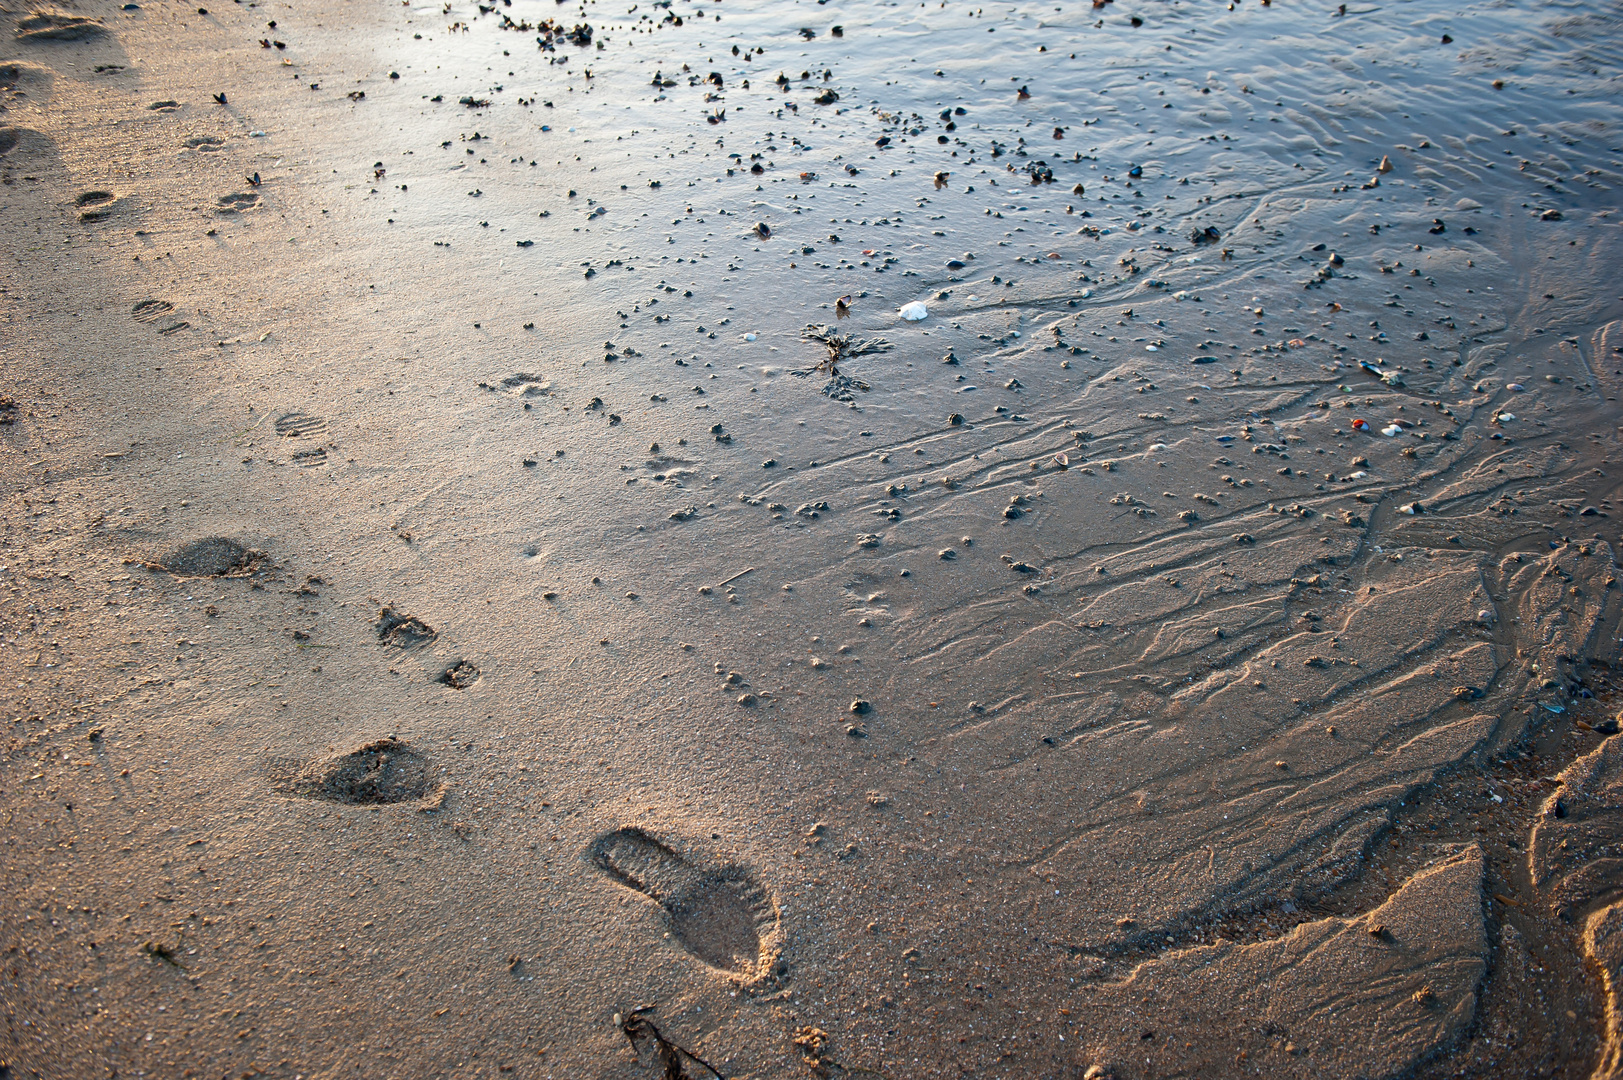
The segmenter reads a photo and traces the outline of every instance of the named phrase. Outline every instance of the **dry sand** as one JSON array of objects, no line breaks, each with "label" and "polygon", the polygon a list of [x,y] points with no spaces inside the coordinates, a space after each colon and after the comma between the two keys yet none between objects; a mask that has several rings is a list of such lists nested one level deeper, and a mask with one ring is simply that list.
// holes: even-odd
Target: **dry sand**
[{"label": "dry sand", "polygon": [[138,3],[0,9],[0,486],[0,675],[7,685],[0,776],[0,1077],[1420,1077],[1623,1075],[1622,751],[1615,749],[1619,429],[1623,22],[1608,3],[1452,5],[797,3]]}]

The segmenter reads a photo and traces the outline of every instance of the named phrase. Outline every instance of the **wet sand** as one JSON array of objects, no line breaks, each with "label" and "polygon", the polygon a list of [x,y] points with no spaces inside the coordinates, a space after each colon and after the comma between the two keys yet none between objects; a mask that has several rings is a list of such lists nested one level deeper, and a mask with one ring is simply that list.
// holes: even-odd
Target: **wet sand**
[{"label": "wet sand", "polygon": [[1617,456],[1622,365],[1618,14],[1603,5],[936,5],[681,3],[658,5],[84,5],[0,13],[0,236],[4,236],[0,672],[4,679],[3,1076],[1040,1077],[1613,1075],[1623,1057],[1619,916]]}]

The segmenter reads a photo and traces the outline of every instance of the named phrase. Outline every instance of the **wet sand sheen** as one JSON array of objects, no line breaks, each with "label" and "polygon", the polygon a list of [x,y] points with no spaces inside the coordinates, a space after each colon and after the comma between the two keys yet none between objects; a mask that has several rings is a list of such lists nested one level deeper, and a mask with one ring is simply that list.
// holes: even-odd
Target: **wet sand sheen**
[{"label": "wet sand sheen", "polygon": [[1470,8],[764,5],[723,3],[175,9],[98,5],[6,15],[0,70],[0,212],[15,257],[0,421],[7,532],[4,673],[14,688],[4,769],[10,1036],[0,1058],[16,1075],[194,1075],[1043,1076],[1602,1074],[1617,1060],[1612,762],[1620,607],[1613,521],[1618,375],[1616,20],[1595,6]]}]

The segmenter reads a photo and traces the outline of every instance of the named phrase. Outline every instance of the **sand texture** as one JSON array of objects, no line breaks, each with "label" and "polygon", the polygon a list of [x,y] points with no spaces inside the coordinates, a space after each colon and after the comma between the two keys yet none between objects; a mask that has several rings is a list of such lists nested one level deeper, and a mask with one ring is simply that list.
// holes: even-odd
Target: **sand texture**
[{"label": "sand texture", "polygon": [[1619,565],[1623,20],[1605,3],[1402,4],[888,4],[871,0],[171,5],[82,1],[0,8],[0,254],[0,1077],[1018,1078],[1623,1076],[1623,794],[1615,678],[1623,620]]}]

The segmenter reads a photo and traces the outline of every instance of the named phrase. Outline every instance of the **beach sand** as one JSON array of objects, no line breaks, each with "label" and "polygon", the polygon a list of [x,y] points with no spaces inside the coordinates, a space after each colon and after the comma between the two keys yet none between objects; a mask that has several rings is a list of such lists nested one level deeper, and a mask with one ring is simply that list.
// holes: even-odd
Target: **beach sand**
[{"label": "beach sand", "polygon": [[827,1077],[1614,1076],[1623,1057],[1617,737],[1619,437],[1623,27],[1614,5],[1059,4],[703,3],[141,3],[0,8],[0,677],[6,682],[0,779],[0,1077]]}]

